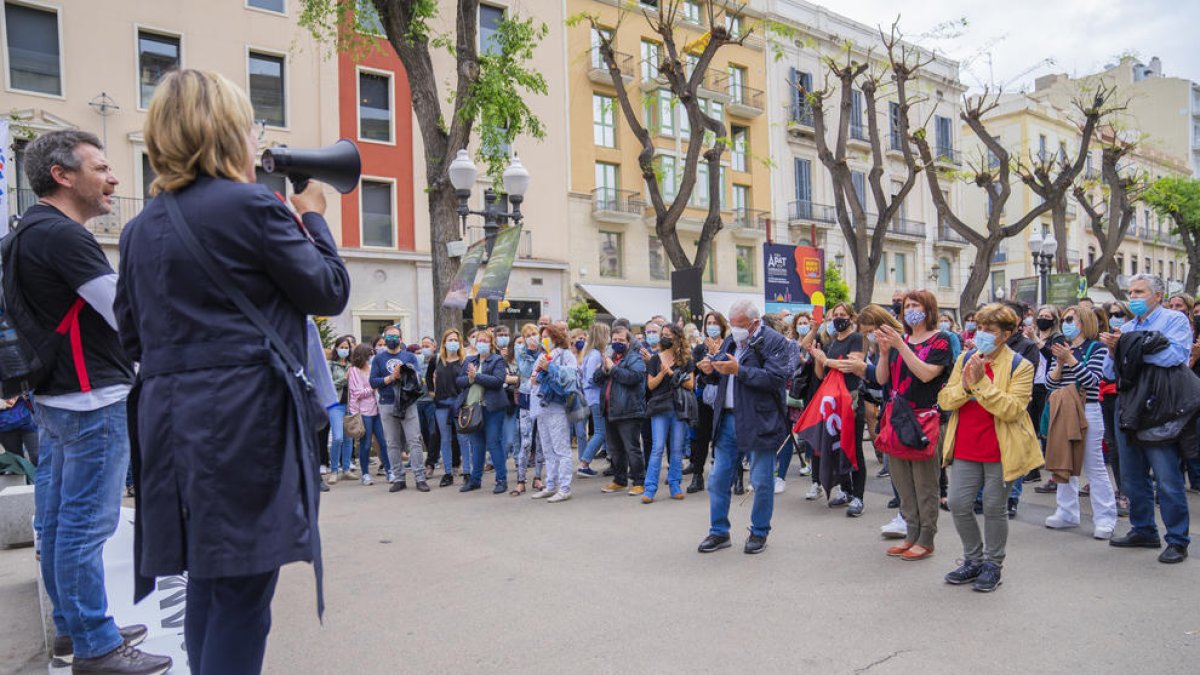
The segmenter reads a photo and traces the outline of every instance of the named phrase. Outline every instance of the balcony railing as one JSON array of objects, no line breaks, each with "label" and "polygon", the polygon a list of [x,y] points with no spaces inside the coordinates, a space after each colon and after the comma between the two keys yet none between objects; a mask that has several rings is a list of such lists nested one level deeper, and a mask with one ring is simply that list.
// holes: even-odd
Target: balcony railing
[{"label": "balcony railing", "polygon": [[[518,245],[517,254],[518,258],[528,259],[533,257],[532,244],[532,234],[530,230],[526,229],[522,229]],[[482,225],[472,225],[467,227],[465,239],[468,246],[469,246],[485,238],[485,231]]]},{"label": "balcony railing", "polygon": [[[93,218],[84,223],[85,228],[98,235],[119,236],[126,224],[144,208],[146,200],[139,198],[115,196],[111,198],[112,204],[112,209],[110,213]],[[10,192],[10,198],[15,198],[10,208],[14,214],[20,215],[27,209],[37,203],[37,198],[32,189],[20,188]]]},{"label": "balcony railing", "polygon": [[851,122],[849,125],[849,135],[852,140],[864,141],[869,141],[865,126],[863,124]]},{"label": "balcony railing", "polygon": [[940,223],[938,230],[938,241],[947,243],[963,245],[969,244],[966,238],[959,234],[945,223]]},{"label": "balcony railing", "polygon": [[642,59],[639,64],[640,68],[641,89],[644,91],[652,91],[659,88],[664,87],[668,84],[666,77],[661,74],[659,61],[651,59]]},{"label": "balcony railing", "polygon": [[[599,47],[593,47],[589,53],[590,64],[589,79],[599,84],[612,84],[612,80],[606,63]],[[622,78],[627,84],[634,78],[633,56],[624,52],[613,51],[614,60]]]},{"label": "balcony railing", "polygon": [[601,187],[593,190],[593,213],[600,212],[641,215],[645,208],[645,203],[641,201],[639,193],[629,190],[622,190],[613,188]]},{"label": "balcony railing", "polygon": [[748,230],[765,233],[767,229],[767,221],[769,217],[769,213],[765,211],[744,208],[733,210],[733,216],[729,221],[730,227],[742,230]]},{"label": "balcony railing", "polygon": [[710,67],[704,75],[699,85],[697,93],[703,97],[721,101],[727,101],[732,98],[728,90],[728,74]]},{"label": "balcony railing", "polygon": [[831,205],[820,204],[809,201],[791,201],[789,205],[788,213],[789,223],[793,223],[807,221],[829,223],[837,223],[836,211],[835,207]]},{"label": "balcony railing", "polygon": [[[888,228],[888,232],[895,235],[923,238],[926,236],[925,222],[896,216],[892,220]],[[868,222],[875,222],[879,217],[875,214],[868,214]]]},{"label": "balcony railing", "polygon": [[739,85],[731,82],[728,88],[730,99],[729,103],[731,111],[742,116],[747,116],[743,113],[760,114],[763,109],[764,91],[744,85]]}]

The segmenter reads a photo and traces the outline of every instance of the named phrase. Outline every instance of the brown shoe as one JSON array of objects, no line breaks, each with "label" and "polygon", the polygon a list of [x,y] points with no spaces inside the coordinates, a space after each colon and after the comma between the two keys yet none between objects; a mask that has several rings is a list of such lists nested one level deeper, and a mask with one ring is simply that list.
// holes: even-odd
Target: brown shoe
[{"label": "brown shoe", "polygon": [[927,548],[917,545],[915,545],[901,555],[901,559],[907,561],[916,561],[925,559],[931,557],[934,553],[934,548],[932,547]]},{"label": "brown shoe", "polygon": [[902,556],[915,545],[911,542],[905,541],[898,545],[888,548],[886,552],[887,556],[898,557]]}]

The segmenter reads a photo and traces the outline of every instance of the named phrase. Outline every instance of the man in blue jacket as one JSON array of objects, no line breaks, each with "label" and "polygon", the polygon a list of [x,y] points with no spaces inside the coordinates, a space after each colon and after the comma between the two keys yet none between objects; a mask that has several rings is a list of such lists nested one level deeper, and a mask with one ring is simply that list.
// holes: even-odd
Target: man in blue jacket
[{"label": "man in blue jacket", "polygon": [[391,485],[389,492],[397,492],[407,488],[406,470],[402,457],[400,438],[402,432],[409,455],[409,465],[414,475],[417,491],[428,492],[429,487],[426,481],[424,459],[417,406],[412,403],[400,412],[400,418],[395,415],[397,402],[395,385],[401,378],[401,368],[411,368],[414,374],[418,372],[418,363],[414,355],[404,349],[400,327],[392,325],[384,330],[385,350],[373,357],[369,379],[371,386],[379,391],[380,416],[388,446],[387,451],[392,470],[388,478]]},{"label": "man in blue jacket", "polygon": [[744,546],[744,553],[757,554],[765,550],[773,508],[773,478],[775,453],[787,436],[789,428],[784,397],[785,381],[790,374],[787,339],[762,323],[758,307],[750,300],[738,300],[730,309],[731,336],[727,338],[715,358],[707,356],[697,364],[710,385],[718,387],[718,395],[714,405],[714,466],[710,474],[708,486],[710,501],[710,532],[697,549],[703,554],[730,547],[730,523],[728,514],[739,451],[751,458],[750,477],[754,490],[750,535]]}]

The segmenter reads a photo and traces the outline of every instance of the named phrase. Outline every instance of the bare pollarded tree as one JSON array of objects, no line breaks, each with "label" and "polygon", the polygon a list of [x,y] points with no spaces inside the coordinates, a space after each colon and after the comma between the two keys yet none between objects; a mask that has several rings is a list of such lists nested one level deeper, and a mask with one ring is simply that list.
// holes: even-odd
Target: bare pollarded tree
[{"label": "bare pollarded tree", "polygon": [[[1091,231],[1100,245],[1100,251],[1095,260],[1083,270],[1089,287],[1102,281],[1106,289],[1116,298],[1125,300],[1125,293],[1116,280],[1121,271],[1116,264],[1116,254],[1134,219],[1135,203],[1146,188],[1145,176],[1134,168],[1122,168],[1121,163],[1134,149],[1133,143],[1122,143],[1118,141],[1103,147],[1099,185],[1090,190],[1088,185],[1082,181],[1074,186],[1073,193],[1088,218]],[[1096,200],[1091,196],[1098,192]]]}]

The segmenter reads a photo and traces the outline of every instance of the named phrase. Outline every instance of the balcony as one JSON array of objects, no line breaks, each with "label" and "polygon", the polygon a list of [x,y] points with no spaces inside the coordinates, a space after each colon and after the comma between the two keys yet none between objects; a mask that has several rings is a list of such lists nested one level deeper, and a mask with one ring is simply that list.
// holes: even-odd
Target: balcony
[{"label": "balcony", "polygon": [[[667,78],[662,75],[660,71],[660,64],[649,59],[643,59],[640,63],[640,78],[639,87],[643,93],[651,92],[668,86]],[[607,80],[611,83],[611,77]]]},{"label": "balcony", "polygon": [[992,259],[992,264],[1003,264],[1008,262],[1007,250],[1001,249],[997,249],[994,253]]},{"label": "balcony", "polygon": [[849,141],[852,143],[860,143],[864,145],[869,144],[869,137],[866,129],[864,125],[860,123],[851,122],[849,125]]},{"label": "balcony", "polygon": [[[522,229],[517,250],[517,257],[523,259],[528,259],[533,258],[532,243],[532,232],[528,229]],[[484,239],[485,235],[483,226],[477,225],[467,226],[465,241],[468,246]]]},{"label": "balcony", "polygon": [[[125,225],[134,217],[139,214],[144,207],[146,200],[139,198],[113,196],[112,201],[112,209],[110,213],[91,219],[84,223],[84,227],[96,235],[115,237],[119,237]],[[9,193],[16,203],[9,206],[14,214],[22,214],[27,209],[37,203],[37,198],[32,189],[24,188],[14,189]]]},{"label": "balcony", "polygon": [[1066,205],[1066,212],[1065,214],[1068,219],[1076,219],[1078,216],[1078,208],[1076,204],[1072,202],[1068,202]]},{"label": "balcony", "polygon": [[[593,47],[589,53],[589,65],[588,78],[596,84],[612,86],[613,82],[608,68],[599,47]],[[614,60],[621,75],[624,85],[630,84],[634,78],[632,55],[621,52],[613,51]]]},{"label": "balcony", "polygon": [[734,209],[732,217],[727,221],[727,225],[735,236],[743,235],[755,238],[765,238],[770,214],[765,211],[744,208]]},{"label": "balcony", "polygon": [[789,108],[789,113],[787,125],[788,136],[790,141],[811,141],[815,139],[814,114],[810,105],[806,103],[792,104]]},{"label": "balcony", "polygon": [[837,223],[836,208],[831,205],[819,204],[808,201],[791,201],[788,207],[788,219],[789,225],[797,225],[809,223],[822,224],[826,226]]},{"label": "balcony", "polygon": [[[926,226],[925,222],[896,216],[892,220],[889,226],[886,234],[894,236],[922,239],[926,238]],[[879,215],[868,212],[868,222],[872,222],[877,221]],[[869,226],[869,230],[874,230],[873,226]]]},{"label": "balcony", "polygon": [[594,219],[601,222],[613,224],[628,224],[641,218],[644,212],[645,206],[638,193],[628,190],[621,190],[613,188],[601,187],[592,191],[592,214]]},{"label": "balcony", "polygon": [[962,162],[961,153],[958,153],[953,147],[943,146],[936,147],[936,159],[939,163],[948,164],[954,166],[961,166]]},{"label": "balcony", "polygon": [[888,145],[887,150],[890,152],[903,153],[903,140],[899,131],[894,130],[889,132],[888,139]]},{"label": "balcony", "polygon": [[704,75],[698,87],[697,94],[701,97],[711,100],[726,103],[730,101],[732,97],[728,89],[728,74],[715,69],[710,68]]},{"label": "balcony", "polygon": [[731,83],[729,87],[730,100],[727,106],[728,113],[733,116],[749,119],[760,116],[764,110],[764,92],[760,90],[743,85],[735,85]]},{"label": "balcony", "polygon": [[934,243],[936,246],[961,248],[970,245],[966,238],[959,234],[946,223],[939,223],[937,239]]}]

